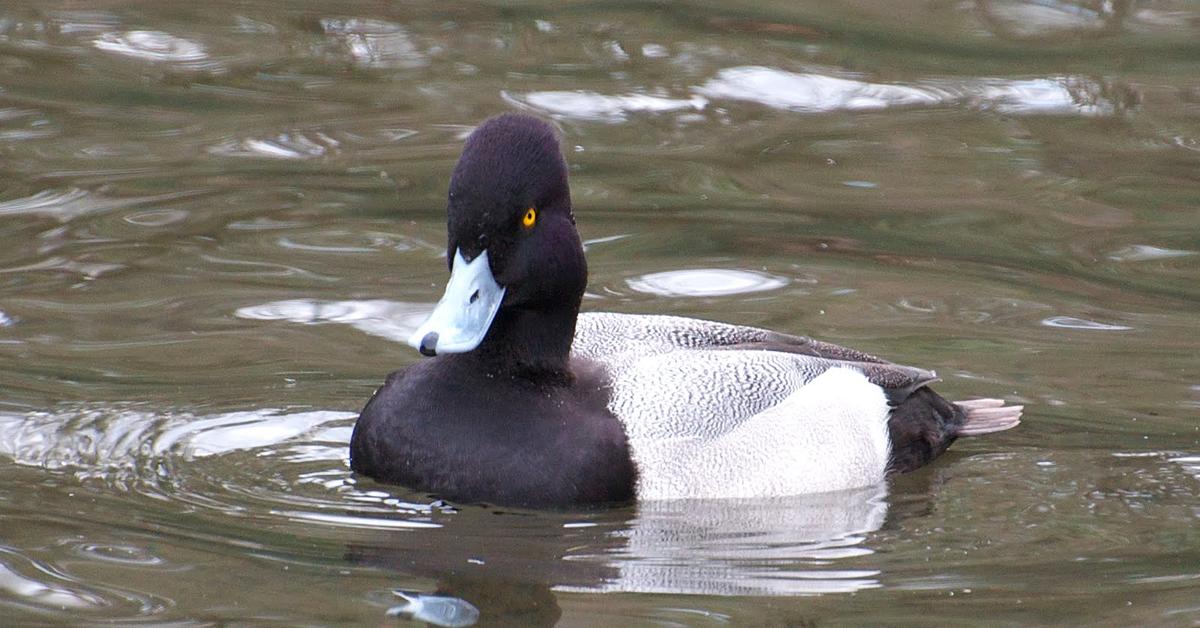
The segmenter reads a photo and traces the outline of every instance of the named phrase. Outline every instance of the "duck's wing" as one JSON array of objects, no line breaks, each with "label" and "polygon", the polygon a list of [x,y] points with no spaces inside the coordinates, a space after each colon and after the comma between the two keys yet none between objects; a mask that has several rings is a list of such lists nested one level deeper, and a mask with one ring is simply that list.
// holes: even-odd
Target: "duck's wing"
[{"label": "duck's wing", "polygon": [[[782,355],[771,357],[758,356],[763,361],[788,365],[786,370],[810,373],[806,381],[839,364],[861,371],[873,383],[884,389],[890,402],[897,403],[906,398],[915,390],[938,379],[934,371],[896,364],[857,350],[805,337],[783,334],[763,329],[676,316],[605,313],[583,313],[578,318],[573,350],[577,356],[620,365],[635,360],[668,354],[678,351],[763,352]],[[692,352],[688,357],[672,356],[668,361],[697,359]],[[747,363],[748,358],[741,357],[731,360],[736,363]]]},{"label": "duck's wing", "polygon": [[611,313],[581,313],[578,319],[573,349],[576,354],[586,358],[598,358],[618,354],[654,355],[681,349],[709,349],[770,351],[861,363],[890,364],[885,360],[854,349],[802,336],[784,334],[764,329],[690,318],[661,315],[638,315]]},{"label": "duck's wing", "polygon": [[716,349],[679,349],[650,354],[631,352],[610,354],[597,359],[607,370],[612,389],[610,407],[638,435],[671,438],[719,434],[736,428],[743,422],[781,403],[830,370],[840,368],[861,374],[867,381],[880,389],[888,402],[906,398],[915,390],[937,379],[932,371],[902,365],[836,360],[794,353]]}]

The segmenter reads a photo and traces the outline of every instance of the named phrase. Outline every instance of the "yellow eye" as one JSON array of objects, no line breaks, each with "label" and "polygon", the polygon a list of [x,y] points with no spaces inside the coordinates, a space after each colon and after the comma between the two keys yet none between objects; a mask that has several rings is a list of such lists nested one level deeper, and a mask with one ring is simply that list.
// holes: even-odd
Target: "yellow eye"
[{"label": "yellow eye", "polygon": [[536,222],[537,212],[535,208],[531,207],[528,208],[523,217],[522,222],[523,226],[527,229],[532,228]]}]

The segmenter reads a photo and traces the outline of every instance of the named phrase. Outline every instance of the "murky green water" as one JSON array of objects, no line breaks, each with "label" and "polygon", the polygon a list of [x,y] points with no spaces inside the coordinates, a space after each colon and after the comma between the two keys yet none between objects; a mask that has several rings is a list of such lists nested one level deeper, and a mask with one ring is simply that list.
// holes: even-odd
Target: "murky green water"
[{"label": "murky green water", "polygon": [[[387,609],[403,606],[427,620],[538,625],[1084,624],[1200,625],[1200,6],[1184,2],[1013,2],[697,3],[101,2],[6,0],[0,10],[0,610],[1,623],[391,623]],[[866,491],[764,502],[671,503],[585,514],[539,514],[450,505],[350,476],[345,451],[354,415],[386,373],[418,358],[400,342],[442,291],[445,187],[464,134],[487,115],[519,108],[560,121],[592,273],[586,309],[699,316],[808,334],[940,371],[946,396],[996,395],[1027,404],[1026,422],[1013,432],[962,442],[931,468]]]}]

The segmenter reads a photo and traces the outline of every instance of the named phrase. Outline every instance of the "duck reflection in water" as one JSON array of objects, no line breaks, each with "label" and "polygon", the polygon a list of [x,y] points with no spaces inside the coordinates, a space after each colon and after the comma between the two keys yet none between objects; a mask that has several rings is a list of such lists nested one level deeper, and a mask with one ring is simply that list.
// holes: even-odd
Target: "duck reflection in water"
[{"label": "duck reflection in water", "polygon": [[[864,544],[869,534],[883,526],[888,510],[884,484],[862,489],[760,500],[666,500],[641,502],[634,507],[577,513],[538,513],[490,507],[469,507],[430,516],[440,527],[390,533],[348,548],[349,561],[435,581],[437,585],[416,603],[400,599],[395,612],[407,615],[429,608],[421,620],[445,626],[472,616],[470,609],[477,609],[480,625],[554,626],[564,615],[557,596],[564,593],[611,592],[758,597],[848,593],[880,586],[878,569],[866,562],[873,551]],[[449,618],[447,624],[438,624],[437,617]]]}]

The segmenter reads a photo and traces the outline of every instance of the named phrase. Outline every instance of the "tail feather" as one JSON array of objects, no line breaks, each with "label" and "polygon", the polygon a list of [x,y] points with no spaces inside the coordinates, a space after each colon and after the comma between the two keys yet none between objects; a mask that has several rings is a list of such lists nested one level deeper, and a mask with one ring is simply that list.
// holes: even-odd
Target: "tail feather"
[{"label": "tail feather", "polygon": [[1019,425],[1023,409],[1022,405],[1006,406],[1004,400],[986,398],[955,402],[965,412],[965,419],[957,432],[957,436],[975,436],[1007,430]]}]

